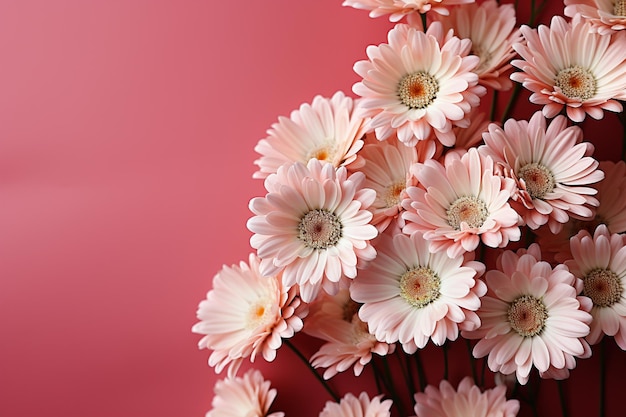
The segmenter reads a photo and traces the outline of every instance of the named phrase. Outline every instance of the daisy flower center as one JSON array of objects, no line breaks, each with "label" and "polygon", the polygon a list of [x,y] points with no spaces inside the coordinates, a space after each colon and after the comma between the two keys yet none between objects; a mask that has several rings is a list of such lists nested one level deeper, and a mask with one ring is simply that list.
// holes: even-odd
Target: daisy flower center
[{"label": "daisy flower center", "polygon": [[595,95],[597,87],[596,80],[594,76],[591,72],[575,64],[574,66],[560,70],[555,79],[555,85],[561,89],[564,95],[571,99],[576,98],[584,101],[590,99]]},{"label": "daisy flower center", "polygon": [[461,230],[461,224],[466,223],[469,228],[477,228],[481,227],[488,216],[489,215],[486,204],[480,199],[474,196],[463,196],[456,200],[448,209],[446,213],[448,218],[448,224],[456,230]]},{"label": "daisy flower center", "polygon": [[591,271],[584,277],[583,281],[584,285],[583,294],[591,299],[596,306],[603,307],[609,307],[618,302],[621,298],[623,289],[619,277],[612,270],[598,268]]},{"label": "daisy flower center", "polygon": [[540,164],[535,162],[526,165],[521,168],[518,173],[518,176],[524,180],[526,189],[532,198],[539,199],[543,198],[545,195],[553,190],[555,185],[555,180],[551,170]]},{"label": "daisy flower center", "polygon": [[402,192],[405,188],[405,182],[397,182],[387,187],[384,193],[383,199],[386,208],[397,206],[401,201],[401,196]]},{"label": "daisy flower center", "polygon": [[415,307],[420,308],[424,307],[439,298],[441,282],[437,274],[429,268],[420,266],[412,268],[403,274],[400,280],[400,294],[402,298]]},{"label": "daisy flower center", "polygon": [[328,144],[328,145],[323,146],[310,152],[307,159],[317,159],[323,161],[328,161],[333,162],[335,154],[335,150],[333,145]]},{"label": "daisy flower center", "polygon": [[272,317],[273,307],[272,309],[273,304],[271,300],[266,299],[260,300],[256,303],[251,305],[248,314],[248,319],[246,324],[246,328],[253,329],[261,327],[273,321]]},{"label": "daisy flower center", "polygon": [[626,16],[626,1],[624,0],[618,0],[614,2],[613,14],[616,16]]},{"label": "daisy flower center", "polygon": [[479,59],[479,63],[474,72],[479,74],[483,71],[488,68],[492,59],[492,55],[489,51],[489,49],[480,45],[476,45],[471,48],[470,54],[476,55]]},{"label": "daisy flower center", "polygon": [[360,307],[360,304],[357,303],[351,299],[350,299],[346,301],[347,302],[343,305],[342,318],[343,320],[349,323],[351,323],[353,318],[355,314],[357,314]]},{"label": "daisy flower center", "polygon": [[532,337],[541,333],[545,326],[545,323],[548,317],[547,310],[543,302],[539,299],[530,295],[523,295],[510,303],[507,314],[510,325],[518,334],[524,337]]},{"label": "daisy flower center", "polygon": [[439,84],[436,78],[425,72],[415,72],[417,73],[407,74],[399,81],[398,92],[401,102],[408,107],[414,109],[423,109],[432,104],[436,97],[439,90]]},{"label": "daisy flower center", "polygon": [[336,245],[342,236],[342,225],[338,217],[333,213],[327,210],[321,209],[315,209],[308,212],[300,221],[298,225],[298,229],[299,233],[298,237],[307,247],[315,249],[326,249]]}]

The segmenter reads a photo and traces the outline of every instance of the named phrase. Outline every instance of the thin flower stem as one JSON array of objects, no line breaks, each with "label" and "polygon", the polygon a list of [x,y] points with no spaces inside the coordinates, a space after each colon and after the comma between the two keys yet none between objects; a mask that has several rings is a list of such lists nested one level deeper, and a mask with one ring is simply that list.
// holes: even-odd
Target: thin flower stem
[{"label": "thin flower stem", "polygon": [[417,370],[420,386],[420,391],[424,393],[425,387],[426,389],[427,383],[426,376],[424,370],[419,353],[419,350],[412,355],[414,359]]},{"label": "thin flower stem", "polygon": [[403,416],[407,415],[404,409],[404,406],[397,390],[394,385],[394,382],[389,363],[385,355],[382,358],[384,370],[389,384],[390,396],[391,394],[394,400],[394,404],[399,412],[399,415]]},{"label": "thin flower stem", "polygon": [[340,398],[331,388],[323,378],[310,363],[306,357],[288,340],[282,340],[296,355],[300,360],[306,364],[306,365],[316,378],[319,381],[335,402],[339,402]]},{"label": "thin flower stem", "polygon": [[465,339],[466,345],[467,347],[470,360],[470,364],[472,375],[472,376],[474,383],[478,383],[477,376],[476,365],[476,361],[473,355],[473,349],[471,345],[471,343],[469,339]]},{"label": "thin flower stem", "polygon": [[513,90],[505,108],[503,112],[500,120],[503,125],[506,120],[507,120],[511,111],[513,105],[517,100],[518,95],[521,91],[521,86],[519,83],[515,83],[513,87]]},{"label": "thin flower stem", "polygon": [[413,394],[416,392],[415,383],[413,378],[413,374],[409,365],[408,358],[404,353],[397,349],[396,352],[401,369],[406,382],[410,393],[411,393],[412,402],[413,406],[415,403]]},{"label": "thin flower stem", "polygon": [[560,380],[556,380],[557,384],[560,402],[561,410],[562,417],[568,417],[567,406],[567,402],[565,396],[564,381]]},{"label": "thin flower stem", "polygon": [[420,15],[423,27],[424,32],[428,31],[427,30],[427,20],[426,15],[425,13],[421,13]]},{"label": "thin flower stem", "polygon": [[498,96],[498,92],[499,91],[495,90],[493,92],[491,104],[490,109],[490,113],[489,117],[490,121],[494,121],[495,119],[497,106]]},{"label": "thin flower stem", "polygon": [[444,361],[444,366],[443,379],[446,380],[448,379],[449,367],[448,354],[449,344],[445,342],[442,346],[442,349]]},{"label": "thin flower stem", "polygon": [[605,399],[604,392],[605,394],[606,370],[606,345],[605,340],[607,339],[602,339],[600,343],[599,350],[599,360],[600,364],[599,381],[599,417],[605,417]]}]

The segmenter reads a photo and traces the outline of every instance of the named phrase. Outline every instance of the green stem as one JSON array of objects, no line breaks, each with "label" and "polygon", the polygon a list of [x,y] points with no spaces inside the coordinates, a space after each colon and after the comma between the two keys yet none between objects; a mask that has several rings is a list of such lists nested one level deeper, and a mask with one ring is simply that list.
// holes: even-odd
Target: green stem
[{"label": "green stem", "polygon": [[391,394],[393,398],[394,403],[400,415],[403,416],[407,415],[405,411],[403,403],[399,395],[398,391],[395,387],[393,378],[387,357],[383,355],[382,360],[384,369],[387,379],[389,383],[389,389]]},{"label": "green stem", "polygon": [[412,403],[414,406],[414,397],[413,395],[416,391],[415,383],[413,378],[413,374],[410,367],[408,361],[408,357],[401,350],[397,349],[396,352],[401,369],[411,395]]},{"label": "green stem", "polygon": [[319,381],[335,402],[339,402],[340,398],[331,388],[323,378],[310,363],[306,357],[288,340],[284,339],[283,341],[296,355],[300,360],[306,364],[306,365],[316,378]]},{"label": "green stem", "polygon": [[421,13],[420,15],[423,27],[423,31],[426,32],[427,30],[427,20],[426,15],[425,13]]},{"label": "green stem", "polygon": [[477,376],[476,365],[476,361],[473,355],[473,349],[471,345],[471,343],[469,339],[465,339],[467,348],[468,350],[473,381],[477,384],[478,383]]},{"label": "green stem", "polygon": [[519,94],[521,90],[521,84],[517,83],[514,83],[513,90],[502,115],[500,120],[503,125],[506,120],[507,120],[511,111],[513,105],[516,101]]},{"label": "green stem", "polygon": [[444,361],[444,366],[443,379],[446,380],[448,379],[449,367],[448,354],[449,344],[445,342],[442,346],[442,349]]}]

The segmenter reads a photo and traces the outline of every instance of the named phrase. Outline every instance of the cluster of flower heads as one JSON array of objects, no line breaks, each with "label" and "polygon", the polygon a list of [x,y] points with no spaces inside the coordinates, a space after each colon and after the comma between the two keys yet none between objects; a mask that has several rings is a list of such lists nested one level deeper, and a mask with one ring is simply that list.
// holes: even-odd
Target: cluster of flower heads
[{"label": "cluster of flower heads", "polygon": [[[564,17],[554,16],[549,25],[517,27],[514,5],[487,0],[345,0],[344,5],[369,10],[372,17],[387,15],[394,24],[384,43],[367,47],[365,60],[356,62],[353,69],[362,79],[352,86],[355,99],[339,91],[329,98],[318,96],[273,125],[255,149],[260,155],[254,177],[264,181],[266,196],[251,198],[248,228],[252,233],[250,261],[224,268],[215,276],[212,288],[200,304],[194,332],[204,335],[199,346],[213,351],[208,362],[219,372],[228,368],[228,378],[217,385],[211,416],[265,416],[276,393],[257,371],[236,377],[243,359],[272,361],[283,342],[301,330],[324,342],[310,360],[313,367],[324,368],[325,380],[351,368],[357,377],[376,355],[394,354],[397,344],[409,355],[431,343],[438,346],[461,337],[472,341],[474,358],[486,358],[489,369],[525,385],[534,369],[542,378],[567,379],[578,359],[592,356],[592,346],[608,335],[626,351],[626,163],[594,159],[594,147],[579,123],[587,117],[602,119],[606,111],[620,113],[626,96],[626,14],[626,1],[565,0]],[[466,377],[455,390],[447,380],[414,395],[416,417],[435,416],[515,416],[520,403],[505,398],[505,386],[482,390]],[[514,80],[531,92],[529,102],[541,106],[527,119],[508,118],[500,124],[482,110],[494,93],[510,91]],[[321,416],[389,416],[393,401],[363,393],[326,404]],[[497,261],[488,262],[484,253],[497,254]],[[246,398],[234,407],[228,397]]]}]

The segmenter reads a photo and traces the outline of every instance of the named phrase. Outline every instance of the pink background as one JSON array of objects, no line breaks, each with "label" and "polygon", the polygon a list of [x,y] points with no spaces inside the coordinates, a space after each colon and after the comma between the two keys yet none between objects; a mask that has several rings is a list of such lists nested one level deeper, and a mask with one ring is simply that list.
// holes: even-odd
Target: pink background
[{"label": "pink background", "polygon": [[[93,1],[73,0],[0,1],[0,301],[0,416],[16,417],[42,415],[57,417],[203,416],[209,408],[216,375],[206,364],[209,352],[196,349],[200,336],[191,333],[197,307],[219,267],[246,259],[250,250],[245,222],[251,216],[246,206],[251,197],[263,194],[262,182],[251,180],[256,155],[252,149],[271,124],[317,94],[329,96],[339,89],[348,92],[357,79],[351,68],[355,61],[364,58],[366,45],[384,41],[389,22],[385,19],[369,20],[366,12],[341,7],[341,0],[296,1],[130,0]],[[280,350],[277,367],[259,366],[280,390],[276,408],[292,415],[317,415],[328,398],[290,351]],[[298,340],[311,353],[306,337]]]},{"label": "pink background", "polygon": [[0,1],[0,312],[0,416],[120,416],[203,416],[210,406],[215,375],[206,363],[209,352],[196,349],[200,336],[191,333],[197,306],[221,265],[239,262],[250,253],[247,200],[262,193],[262,182],[252,180],[254,146],[273,122],[318,94],[329,96],[341,88],[348,93],[356,78],[351,64],[364,57],[366,44],[383,41],[389,22],[370,20],[365,12],[341,7],[341,0],[301,1],[125,0],[99,1],[69,0]]}]

